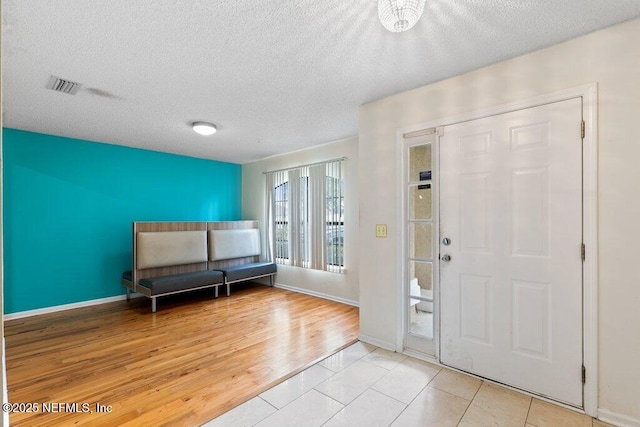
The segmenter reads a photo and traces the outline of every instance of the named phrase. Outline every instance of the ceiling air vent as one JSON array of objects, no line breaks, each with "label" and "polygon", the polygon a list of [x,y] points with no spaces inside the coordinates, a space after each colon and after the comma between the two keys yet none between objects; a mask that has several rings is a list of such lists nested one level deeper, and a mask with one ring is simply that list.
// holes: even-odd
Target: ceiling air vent
[{"label": "ceiling air vent", "polygon": [[46,87],[48,89],[72,95],[75,95],[81,86],[81,84],[53,76],[51,76],[48,83]]}]

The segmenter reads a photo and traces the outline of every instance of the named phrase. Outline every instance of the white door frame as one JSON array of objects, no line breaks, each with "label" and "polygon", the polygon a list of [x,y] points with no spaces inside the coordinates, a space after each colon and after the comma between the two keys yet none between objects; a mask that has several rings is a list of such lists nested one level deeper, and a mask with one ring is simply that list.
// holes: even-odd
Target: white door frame
[{"label": "white door frame", "polygon": [[[404,134],[463,122],[579,97],[583,98],[583,118],[585,122],[585,130],[583,142],[583,236],[587,254],[583,265],[583,361],[586,372],[586,380],[584,386],[584,412],[591,416],[597,416],[598,390],[598,267],[598,160],[597,83],[590,84],[458,115],[434,120],[399,129],[396,133],[396,151],[397,189],[404,189],[404,179],[405,173],[403,164]],[[398,351],[404,351],[404,319],[406,315],[405,301],[408,297],[405,286],[396,286],[398,311],[396,343]],[[397,251],[397,283],[404,284],[404,251],[406,240],[406,232],[402,231],[399,236]],[[404,205],[400,203],[397,210],[397,224],[404,224]],[[434,170],[439,171],[438,140],[433,154]],[[434,312],[436,305],[439,311],[439,284],[434,284]],[[439,322],[434,320],[434,336],[439,338]],[[436,357],[439,362],[440,342],[436,337]],[[439,224],[434,216],[434,231],[439,229]],[[434,232],[434,239],[439,239],[438,234]]]}]

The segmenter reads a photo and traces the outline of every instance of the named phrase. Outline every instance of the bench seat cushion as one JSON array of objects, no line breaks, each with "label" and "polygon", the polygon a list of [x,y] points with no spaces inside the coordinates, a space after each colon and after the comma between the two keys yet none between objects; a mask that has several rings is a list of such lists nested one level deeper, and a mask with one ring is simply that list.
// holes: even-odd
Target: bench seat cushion
[{"label": "bench seat cushion", "polygon": [[150,289],[152,295],[157,295],[210,285],[223,283],[223,274],[218,271],[201,271],[197,272],[187,273],[143,279],[139,280],[140,285]]},{"label": "bench seat cushion", "polygon": [[275,274],[277,271],[277,265],[272,262],[258,262],[256,263],[243,264],[234,266],[217,268],[216,270],[223,272],[226,277],[227,282],[233,282],[260,276],[271,274]]},{"label": "bench seat cushion", "polygon": [[131,281],[132,279],[132,271],[127,271],[122,273],[122,279],[124,280]]}]

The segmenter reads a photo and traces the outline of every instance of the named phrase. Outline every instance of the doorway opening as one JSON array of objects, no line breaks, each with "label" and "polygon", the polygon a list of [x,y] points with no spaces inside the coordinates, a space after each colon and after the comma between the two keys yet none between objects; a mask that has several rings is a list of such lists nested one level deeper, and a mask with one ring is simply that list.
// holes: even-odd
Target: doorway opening
[{"label": "doorway opening", "polygon": [[[404,352],[448,365],[461,370],[579,408],[592,416],[597,414],[597,138],[597,84],[592,84],[475,112],[419,124],[398,131],[399,182],[402,186],[403,198],[398,217],[403,223],[403,235],[399,242],[403,270],[398,274],[402,298],[401,319],[398,326]],[[450,236],[442,210],[447,210],[444,198],[456,192],[443,191],[445,174],[440,153],[452,126],[518,112],[534,111],[538,107],[562,103],[570,100],[580,104],[569,113],[572,122],[565,130],[572,140],[578,139],[580,146],[572,183],[578,182],[578,197],[581,203],[578,218],[570,221],[580,226],[578,241],[559,252],[577,254],[580,280],[538,278],[529,280],[517,277],[500,279],[509,286],[499,291],[491,274],[456,272],[447,277],[453,266],[471,252],[483,253],[483,241],[489,242],[492,230],[502,221],[509,226],[501,231],[503,253],[519,262],[542,263],[560,238],[556,231],[541,233],[530,230],[549,229],[559,199],[551,194],[563,191],[554,174],[563,168],[542,163],[505,168],[502,179],[493,179],[474,169],[463,173],[456,184],[458,195],[463,188],[466,195],[454,208],[472,221],[453,220],[464,235]],[[467,343],[479,349],[497,345],[498,333],[508,337],[500,345],[511,358],[527,358],[544,366],[545,360],[555,360],[555,352],[565,347],[556,336],[556,325],[563,322],[564,314],[552,313],[560,282],[578,284],[580,294],[572,301],[570,311],[571,334],[579,336],[571,346],[570,373],[573,392],[555,395],[537,385],[532,386],[469,368]],[[424,184],[410,179],[409,147],[429,142],[432,146],[431,188],[432,196],[431,240],[434,245],[431,258],[412,258],[412,220],[409,207],[411,187]],[[557,126],[544,119],[506,125],[505,150],[527,152],[534,158],[551,146],[555,150],[558,145],[547,137]],[[433,339],[416,327],[411,333],[411,309],[424,301],[421,288],[411,293],[412,262],[432,262],[433,322]],[[491,150],[493,134],[474,129],[453,142],[459,149],[463,138],[465,154],[473,165],[483,161],[478,157]],[[499,187],[508,192],[505,201],[506,221],[482,218],[492,204],[478,195],[485,189],[490,192]],[[546,370],[540,367],[522,370],[501,356],[482,355],[497,371],[522,372]],[[494,330],[496,321],[501,316],[499,323],[508,325],[510,332]],[[446,293],[453,291],[458,295],[446,304]],[[452,336],[464,345],[458,348],[449,341]],[[510,221],[524,212],[530,212],[530,216]],[[505,265],[495,271],[509,271],[514,269]],[[560,220],[558,230],[570,229]],[[474,358],[470,364],[478,367]]]}]

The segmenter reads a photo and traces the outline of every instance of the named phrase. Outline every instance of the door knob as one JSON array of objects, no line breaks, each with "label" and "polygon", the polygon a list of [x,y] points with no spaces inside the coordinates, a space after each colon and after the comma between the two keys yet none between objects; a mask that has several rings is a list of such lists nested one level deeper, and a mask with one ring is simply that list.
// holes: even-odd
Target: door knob
[{"label": "door knob", "polygon": [[451,260],[451,256],[447,254],[443,255],[442,254],[441,260],[445,262],[449,262]]}]

